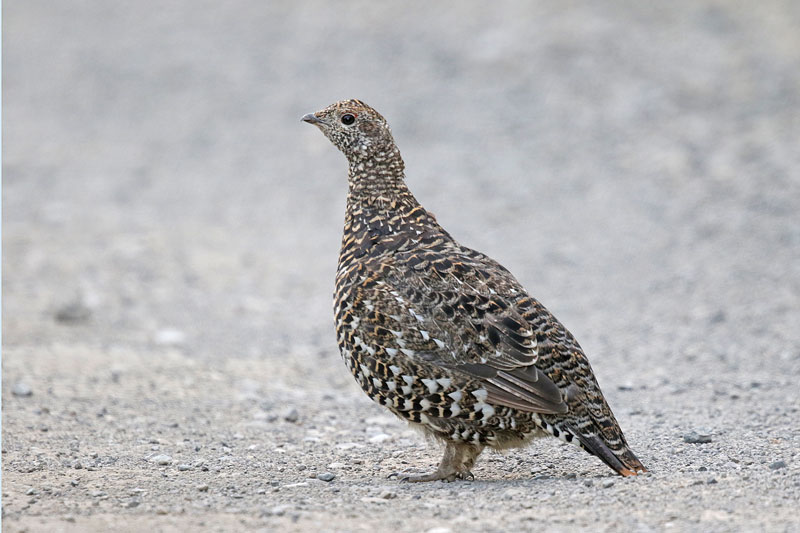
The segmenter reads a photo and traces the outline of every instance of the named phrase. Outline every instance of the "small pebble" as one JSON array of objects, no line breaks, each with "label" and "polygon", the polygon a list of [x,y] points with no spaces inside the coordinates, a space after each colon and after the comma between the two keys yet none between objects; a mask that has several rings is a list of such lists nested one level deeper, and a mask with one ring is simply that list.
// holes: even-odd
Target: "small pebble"
[{"label": "small pebble", "polygon": [[83,467],[82,463],[79,461],[75,461],[73,464],[73,468],[76,469],[82,469]]},{"label": "small pebble", "polygon": [[168,465],[172,463],[172,458],[168,455],[164,454],[160,454],[150,458],[150,461],[162,466]]},{"label": "small pebble", "polygon": [[32,391],[31,387],[27,384],[23,382],[18,382],[13,385],[12,390],[12,394],[15,396],[24,397],[28,397],[32,395]]},{"label": "small pebble", "polygon": [[787,465],[786,461],[782,460],[772,462],[769,466],[770,469],[775,470],[781,469],[786,467]]},{"label": "small pebble", "polygon": [[91,316],[91,310],[81,301],[76,301],[65,305],[56,311],[54,317],[57,322],[67,324],[76,324],[87,321]]},{"label": "small pebble", "polygon": [[382,492],[381,492],[379,496],[382,499],[393,499],[397,498],[397,493],[393,491],[386,490]]},{"label": "small pebble", "polygon": [[602,481],[602,487],[605,488],[609,488],[613,486],[615,482],[614,481],[614,480],[609,479]]},{"label": "small pebble", "polygon": [[586,479],[583,484],[587,487],[592,487],[593,485],[593,481],[590,479]]},{"label": "small pebble", "polygon": [[373,436],[368,439],[370,443],[372,443],[379,444],[391,439],[392,437],[391,435],[384,433],[380,433]]},{"label": "small pebble", "polygon": [[209,485],[207,484],[202,484],[197,486],[197,490],[201,492],[208,492],[209,490]]},{"label": "small pebble", "polygon": [[322,481],[329,482],[333,480],[336,477],[334,473],[328,472],[323,472],[325,473],[317,474],[316,478]]},{"label": "small pebble", "polygon": [[293,423],[298,421],[299,417],[299,414],[296,408],[293,407],[284,413],[283,418],[285,421]]},{"label": "small pebble", "polygon": [[282,505],[280,506],[276,506],[272,508],[269,512],[269,514],[276,516],[283,516],[286,512],[288,506]]},{"label": "small pebble", "polygon": [[371,503],[382,504],[386,503],[386,500],[379,497],[363,497],[359,500],[364,503]]},{"label": "small pebble", "polygon": [[173,328],[164,328],[156,332],[154,339],[155,344],[162,346],[179,346],[184,344],[186,340],[186,336],[184,332]]},{"label": "small pebble", "polygon": [[26,495],[36,495],[37,493],[37,492],[34,488],[30,488],[26,491]]},{"label": "small pebble", "polygon": [[723,310],[718,310],[717,312],[712,315],[709,319],[709,323],[714,324],[725,322],[726,318],[726,314]]},{"label": "small pebble", "polygon": [[712,442],[712,438],[710,432],[700,431],[694,431],[684,434],[683,439],[685,443],[699,444],[708,443]]},{"label": "small pebble", "polygon": [[191,469],[191,466],[187,464],[181,464],[177,466],[177,469],[180,471],[187,471]]}]

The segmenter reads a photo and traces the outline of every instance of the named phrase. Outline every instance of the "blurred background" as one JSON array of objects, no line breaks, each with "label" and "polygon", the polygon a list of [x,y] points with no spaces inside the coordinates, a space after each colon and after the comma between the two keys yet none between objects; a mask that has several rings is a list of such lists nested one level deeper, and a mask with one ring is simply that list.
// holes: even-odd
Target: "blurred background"
[{"label": "blurred background", "polygon": [[343,98],[362,98],[388,118],[407,164],[407,182],[421,201],[459,241],[498,258],[587,345],[640,371],[701,355],[723,369],[746,365],[756,371],[765,359],[796,371],[800,338],[800,148],[800,6],[795,2],[748,2],[594,3],[463,2],[458,4],[347,2],[47,2],[9,2],[4,9],[3,322],[5,346],[74,341],[102,347],[117,343],[144,348],[160,343],[179,346],[195,358],[284,357],[301,346],[335,356],[330,303],[346,192],[346,160],[315,130],[298,118]]},{"label": "blurred background", "polygon": [[[3,515],[24,530],[108,531],[118,513],[129,513],[131,530],[163,530],[162,517],[179,530],[242,530],[244,522],[284,532],[297,519],[309,532],[337,522],[343,530],[421,531],[448,520],[466,520],[477,530],[498,530],[500,508],[511,530],[543,529],[630,530],[724,530],[797,529],[800,335],[800,1],[559,2],[179,1],[6,1],[3,12]],[[583,346],[633,448],[653,473],[631,484],[605,479],[611,472],[580,451],[551,440],[502,457],[489,455],[478,465],[475,485],[462,484],[436,499],[440,486],[402,486],[384,479],[388,471],[429,468],[440,454],[362,394],[340,361],[333,332],[332,295],[347,190],[345,158],[301,116],[348,97],[362,99],[387,117],[405,160],[409,187],[456,239],[499,260],[573,332]],[[340,477],[332,483],[310,479],[327,468]]]}]

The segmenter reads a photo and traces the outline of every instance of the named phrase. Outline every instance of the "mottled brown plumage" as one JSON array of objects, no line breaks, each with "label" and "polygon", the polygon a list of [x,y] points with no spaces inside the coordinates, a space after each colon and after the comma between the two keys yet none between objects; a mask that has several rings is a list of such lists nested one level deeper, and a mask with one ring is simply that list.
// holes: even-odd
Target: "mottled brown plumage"
[{"label": "mottled brown plumage", "polygon": [[549,434],[581,446],[622,475],[632,475],[646,470],[630,449],[598,385],[582,348],[562,324],[525,290],[508,270],[487,256],[458,244],[416,200],[404,182],[404,165],[385,118],[360,100],[341,101],[302,119],[319,127],[349,160],[349,190],[334,299],[337,339],[343,358],[363,390],[375,401],[447,443],[443,460],[434,473],[404,477],[410,482],[471,477],[470,469],[484,447],[506,448],[524,445],[534,437]]}]

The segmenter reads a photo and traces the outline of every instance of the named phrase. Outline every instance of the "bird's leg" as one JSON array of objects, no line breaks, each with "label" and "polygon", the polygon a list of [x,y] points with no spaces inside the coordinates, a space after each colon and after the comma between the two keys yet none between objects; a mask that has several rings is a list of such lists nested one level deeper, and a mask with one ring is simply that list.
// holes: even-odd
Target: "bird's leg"
[{"label": "bird's leg", "polygon": [[474,475],[470,471],[479,455],[483,451],[483,446],[479,445],[453,442],[448,442],[445,449],[443,458],[440,463],[436,471],[430,473],[414,475],[408,474],[400,476],[401,481],[418,482],[441,480],[450,482],[456,479],[474,479]]}]

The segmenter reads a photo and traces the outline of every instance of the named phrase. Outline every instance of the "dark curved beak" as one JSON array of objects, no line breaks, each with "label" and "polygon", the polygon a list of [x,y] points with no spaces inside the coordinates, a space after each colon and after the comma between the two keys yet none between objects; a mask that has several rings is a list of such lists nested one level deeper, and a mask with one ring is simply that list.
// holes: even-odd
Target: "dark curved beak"
[{"label": "dark curved beak", "polygon": [[311,113],[304,115],[301,119],[301,121],[306,122],[312,124],[319,124],[323,122],[316,115],[312,113]]}]

